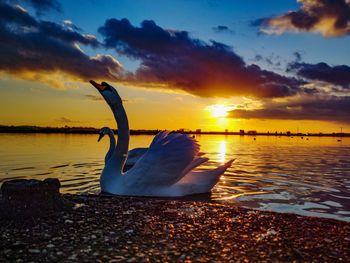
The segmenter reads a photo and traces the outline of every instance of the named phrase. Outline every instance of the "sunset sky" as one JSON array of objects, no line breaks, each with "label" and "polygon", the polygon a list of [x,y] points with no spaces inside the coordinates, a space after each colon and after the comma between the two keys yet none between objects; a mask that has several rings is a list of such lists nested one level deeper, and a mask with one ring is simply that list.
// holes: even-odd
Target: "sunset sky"
[{"label": "sunset sky", "polygon": [[116,88],[123,98],[131,129],[196,129],[220,131],[226,129],[232,131],[253,129],[263,131],[339,132],[342,126],[344,132],[350,132],[350,0],[258,0],[236,1],[213,0],[201,1],[188,0],[168,1],[79,0],[69,1],[43,0],[10,1],[0,0],[0,125],[86,126],[99,128],[105,126],[116,127],[112,114],[98,92],[87,82],[91,79],[108,82]]}]

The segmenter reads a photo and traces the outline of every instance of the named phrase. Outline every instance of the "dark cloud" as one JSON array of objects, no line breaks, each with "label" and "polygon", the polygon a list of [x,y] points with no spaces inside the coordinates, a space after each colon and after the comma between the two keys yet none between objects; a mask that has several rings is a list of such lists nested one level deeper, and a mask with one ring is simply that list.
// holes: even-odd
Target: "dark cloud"
[{"label": "dark cloud", "polygon": [[268,65],[273,65],[274,64],[271,59],[272,58],[265,58],[266,61]]},{"label": "dark cloud", "polygon": [[220,25],[213,28],[214,30],[223,31],[228,30],[230,29],[226,26],[224,26]]},{"label": "dark cloud", "polygon": [[297,75],[306,79],[327,82],[334,85],[338,85],[344,88],[350,88],[350,67],[346,65],[330,66],[325,63],[311,64],[294,62],[294,63],[289,64],[288,71],[294,71]]},{"label": "dark cloud", "polygon": [[299,62],[303,59],[302,58],[301,52],[297,51],[296,51],[294,52],[293,53],[294,58],[295,56],[295,61],[298,62]]},{"label": "dark cloud", "polygon": [[281,60],[280,56],[276,55],[272,53],[267,57],[265,57],[259,54],[255,55],[255,58],[254,56],[253,61],[263,63],[271,68],[272,65],[275,69],[276,69],[281,66]]},{"label": "dark cloud", "polygon": [[86,80],[91,78],[115,80],[119,79],[118,75],[121,70],[121,65],[113,57],[106,55],[98,55],[94,57],[90,57],[80,49],[79,44],[90,46],[94,48],[100,45],[94,36],[81,34],[70,27],[46,21],[41,21],[34,18],[23,9],[17,6],[12,6],[5,3],[0,3],[0,71],[4,71],[8,73],[27,78],[30,72],[36,75],[29,78],[40,79],[47,73],[60,72],[65,73],[75,78]]},{"label": "dark cloud", "polygon": [[286,31],[293,31],[297,32],[301,31],[306,32],[317,32],[326,37],[336,37],[348,35],[350,34],[350,1],[346,0],[298,0],[301,4],[300,10],[292,11],[278,17],[261,19],[252,22],[252,25],[257,26],[262,26],[262,32],[269,33],[275,33],[280,34]]},{"label": "dark cloud", "polygon": [[103,98],[100,96],[91,94],[87,94],[86,97],[87,98],[94,101],[103,101]]},{"label": "dark cloud", "polygon": [[57,39],[67,43],[75,43],[73,42],[80,43],[86,45],[88,45],[95,48],[99,46],[100,45],[96,38],[94,36],[90,35],[84,35],[76,31],[72,30],[72,27],[65,27],[56,23],[47,21],[41,21],[38,27],[38,31],[39,30],[41,34],[49,36]]},{"label": "dark cloud", "polygon": [[258,62],[263,60],[264,59],[262,55],[257,54],[254,58],[255,59],[253,60]]},{"label": "dark cloud", "polygon": [[[33,27],[37,26],[38,22],[24,10],[21,7],[17,6],[12,6],[3,2],[0,2],[0,24],[2,27],[6,26],[6,23],[11,23],[15,24],[19,26]],[[0,29],[2,32],[3,30],[0,27]]]},{"label": "dark cloud", "polygon": [[103,101],[103,98],[100,96],[95,95],[91,94],[87,94],[86,96],[85,94],[85,97],[91,100],[102,101]]},{"label": "dark cloud", "polygon": [[134,75],[132,81],[139,84],[181,89],[193,94],[201,96],[218,96],[249,95],[261,97],[280,97],[294,95],[300,91],[300,81],[265,70],[256,65],[248,65],[228,46],[214,41],[207,43],[190,37],[187,31],[167,30],[160,27],[150,20],[143,21],[140,27],[135,27],[126,19],[119,20],[115,19],[108,19],[99,31],[104,37],[104,45],[108,48],[114,48],[118,53],[141,61],[141,65]]},{"label": "dark cloud", "polygon": [[350,97],[348,96],[339,97],[335,96],[330,96],[318,97],[312,96],[314,97],[305,97],[299,101],[285,102],[279,102],[281,103],[274,102],[266,103],[263,109],[248,110],[240,108],[232,111],[229,115],[234,118],[255,119],[271,119],[294,120],[320,120],[350,123]]},{"label": "dark cloud", "polygon": [[250,26],[254,27],[258,27],[264,25],[269,18],[267,17],[265,18],[261,18],[250,21]]},{"label": "dark cloud", "polygon": [[[99,95],[88,94],[86,95],[85,96],[85,97],[91,100],[96,101],[104,101],[103,97],[102,97]],[[126,99],[122,99],[122,101],[126,103],[131,102],[132,102],[132,100]]]},{"label": "dark cloud", "polygon": [[216,26],[212,28],[214,32],[219,33],[227,33],[234,34],[234,31],[228,27],[223,25],[220,25]]}]

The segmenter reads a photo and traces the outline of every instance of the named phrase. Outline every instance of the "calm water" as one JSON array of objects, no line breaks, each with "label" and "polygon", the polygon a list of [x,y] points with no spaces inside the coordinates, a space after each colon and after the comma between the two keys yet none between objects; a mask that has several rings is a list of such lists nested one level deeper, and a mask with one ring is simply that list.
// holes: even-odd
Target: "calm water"
[{"label": "calm water", "polygon": [[[350,138],[343,138],[341,142],[334,138],[298,138],[258,136],[255,142],[252,137],[202,135],[196,137],[201,145],[201,150],[207,154],[211,161],[202,168],[207,169],[212,168],[223,162],[232,158],[236,158],[236,162],[221,179],[210,196],[211,200],[228,202],[247,207],[282,212],[289,212],[298,214],[333,218],[350,221]],[[99,193],[99,176],[103,167],[103,160],[109,144],[107,139],[97,144],[97,135],[5,134],[0,134],[0,184],[6,180],[14,178],[32,178],[43,179],[49,177],[55,177],[60,179],[62,184],[61,192],[70,193]],[[131,148],[148,146],[154,136],[131,136]]]}]

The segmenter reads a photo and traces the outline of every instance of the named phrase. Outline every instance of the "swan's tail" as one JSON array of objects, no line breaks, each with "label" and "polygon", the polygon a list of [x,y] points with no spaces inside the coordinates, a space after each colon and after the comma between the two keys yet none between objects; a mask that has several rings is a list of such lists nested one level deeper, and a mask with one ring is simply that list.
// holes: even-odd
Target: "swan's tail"
[{"label": "swan's tail", "polygon": [[232,164],[235,160],[236,159],[231,159],[231,160],[213,170],[209,171],[210,173],[210,177],[213,178],[209,181],[211,181],[211,188],[209,184],[210,189],[208,189],[208,193],[214,187],[219,180],[220,178]]},{"label": "swan's tail", "polygon": [[224,165],[226,168],[227,170],[230,166],[231,168],[232,163],[236,160],[235,159],[231,159],[231,160],[225,163]]},{"label": "swan's tail", "polygon": [[212,170],[202,171],[192,171],[188,173],[176,184],[185,185],[189,186],[183,188],[188,192],[184,195],[197,194],[206,193],[210,192],[212,188],[216,185],[220,178],[232,164],[235,159],[232,159],[224,164]]}]

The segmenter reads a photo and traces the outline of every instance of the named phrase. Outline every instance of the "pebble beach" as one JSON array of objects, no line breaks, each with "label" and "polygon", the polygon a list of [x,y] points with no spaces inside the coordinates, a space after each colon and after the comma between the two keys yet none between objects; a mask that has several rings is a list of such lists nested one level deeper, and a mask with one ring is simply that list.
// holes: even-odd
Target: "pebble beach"
[{"label": "pebble beach", "polygon": [[63,197],[73,204],[73,208],[38,218],[16,222],[1,218],[0,223],[0,262],[160,262],[207,262],[211,261],[224,262],[276,261],[291,262],[300,261],[350,262],[350,224],[342,221],[280,213],[251,210],[227,204],[193,201],[165,200],[148,198],[116,197],[93,195],[73,195],[67,194]]}]

